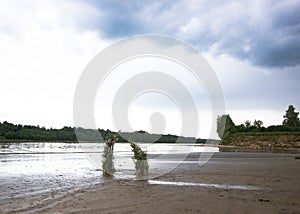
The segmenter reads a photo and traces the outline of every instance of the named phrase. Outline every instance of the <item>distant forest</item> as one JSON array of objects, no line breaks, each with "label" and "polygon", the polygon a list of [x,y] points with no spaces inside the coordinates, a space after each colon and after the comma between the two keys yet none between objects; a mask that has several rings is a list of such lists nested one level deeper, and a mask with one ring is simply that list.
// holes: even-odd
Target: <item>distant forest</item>
[{"label": "distant forest", "polygon": [[[47,142],[78,142],[78,136],[80,141],[89,142],[99,142],[100,133],[103,140],[110,138],[115,135],[119,135],[119,142],[142,142],[147,143],[151,142],[162,143],[173,143],[177,142],[184,143],[206,143],[207,139],[198,139],[190,137],[184,137],[167,134],[168,135],[151,134],[144,131],[136,131],[131,133],[127,132],[114,132],[110,130],[99,129],[95,130],[91,129],[75,128],[66,126],[61,129],[52,129],[54,128],[47,129],[44,127],[27,125],[13,124],[6,121],[0,123],[0,142],[20,142],[24,141]],[[247,120],[244,124],[236,125],[231,119],[230,115],[222,115],[217,118],[217,131],[222,144],[227,144],[238,134],[266,134],[279,135],[282,133],[297,133],[297,137],[300,132],[299,112],[296,112],[294,106],[290,105],[283,116],[283,120],[282,125],[273,125],[266,127],[263,126],[263,122],[260,120],[256,120],[252,123]]]},{"label": "distant forest", "polygon": [[184,137],[173,135],[166,135],[150,134],[144,131],[138,131],[130,133],[126,132],[118,133],[119,132],[114,132],[108,129],[107,130],[99,129],[98,130],[78,128],[68,127],[64,127],[61,129],[52,129],[54,128],[46,129],[45,127],[26,125],[16,125],[6,121],[1,123],[0,124],[0,142],[11,142],[32,141],[39,142],[78,142],[77,136],[79,136],[80,141],[89,142],[99,142],[99,134],[101,134],[102,139],[105,140],[115,135],[119,135],[119,142],[143,142],[147,143],[151,142],[162,143],[176,143],[174,142],[187,143],[195,142],[198,143],[206,143],[206,139],[199,139],[188,137]]},{"label": "distant forest", "polygon": [[230,137],[235,134],[256,134],[254,133],[261,134],[266,134],[271,133],[279,135],[285,133],[300,133],[300,129],[299,112],[296,112],[294,106],[290,105],[283,116],[283,120],[282,125],[273,125],[266,127],[263,126],[263,122],[260,120],[256,120],[252,123],[248,119],[244,124],[236,125],[231,119],[230,115],[222,115],[217,118],[217,130],[218,134],[221,139],[221,144],[226,144],[230,143]]}]

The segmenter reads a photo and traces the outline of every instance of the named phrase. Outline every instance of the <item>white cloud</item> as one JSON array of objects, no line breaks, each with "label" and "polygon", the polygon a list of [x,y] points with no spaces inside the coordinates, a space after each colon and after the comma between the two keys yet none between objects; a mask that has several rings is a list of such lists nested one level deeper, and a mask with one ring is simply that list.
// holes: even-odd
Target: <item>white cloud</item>
[{"label": "white cloud", "polygon": [[[129,85],[130,90],[134,90],[136,97],[128,97],[132,102],[128,109],[124,109],[128,111],[128,119],[131,126],[132,130],[143,130],[151,132],[152,128],[149,123],[151,115],[156,112],[161,113],[165,118],[166,126],[163,134],[171,134],[182,135],[182,122],[180,117],[190,112],[192,108],[188,98],[179,96],[181,87],[185,87],[188,92],[195,103],[199,120],[199,124],[192,124],[199,127],[198,137],[209,137],[211,133],[211,126],[213,125],[210,99],[206,92],[204,87],[200,81],[188,70],[176,62],[159,57],[146,57],[141,57],[132,59],[121,64],[112,71],[106,78],[98,90],[98,92],[95,103],[95,115],[97,126],[105,129],[129,131],[130,129],[118,126],[118,121],[113,121],[114,119],[118,120],[118,118],[112,118],[112,106],[117,93],[120,89],[124,90],[129,88],[122,86],[130,81],[137,75],[141,75],[139,79],[144,80],[139,82],[141,87],[144,82],[142,81],[152,81],[149,79],[143,79],[143,74],[153,71],[163,73],[171,77],[169,82],[161,82],[159,78],[154,80],[167,86],[171,94],[165,94],[159,91],[161,84],[154,86],[155,91],[139,91],[140,87],[132,84]],[[182,85],[173,85],[171,79],[174,78]],[[125,110],[121,107],[117,107],[119,112]],[[122,114],[126,115],[127,111]],[[184,111],[184,114],[180,111]],[[195,117],[196,115],[191,116]]]},{"label": "white cloud", "polygon": [[[179,37],[190,42],[200,50],[207,50],[205,56],[218,75],[224,90],[228,111],[236,123],[241,123],[248,119],[262,119],[266,125],[281,123],[282,116],[287,105],[292,104],[299,108],[299,96],[296,92],[300,90],[298,82],[299,78],[299,65],[295,67],[277,68],[271,69],[267,66],[281,65],[292,65],[298,60],[299,28],[297,13],[290,12],[299,8],[299,3],[295,1],[278,2],[270,1],[213,1],[176,1],[172,4],[155,1],[150,5],[142,4],[137,7],[126,6],[127,2],[115,9],[108,5],[109,11],[104,8],[103,4],[111,4],[104,1],[98,2],[46,0],[42,1],[10,1],[0,0],[0,104],[1,108],[0,121],[8,120],[15,123],[32,124],[59,127],[66,125],[72,125],[73,103],[73,97],[77,81],[81,73],[92,57],[113,41],[113,32],[121,32],[117,28],[121,26],[125,36],[137,33],[159,33]],[[141,111],[141,117],[133,118],[133,128],[147,129],[149,124],[144,121],[145,114]],[[167,132],[176,133],[180,128],[169,123]],[[208,121],[209,113],[202,109],[200,117]],[[201,95],[191,83],[191,89],[196,96]],[[105,121],[101,128],[111,128],[111,123]],[[200,137],[206,137],[207,130],[203,127]],[[255,66],[251,63],[262,65],[267,67],[262,68]],[[118,19],[111,19],[117,14]],[[292,59],[290,64],[286,59]],[[138,104],[139,108],[144,104]],[[106,35],[105,39],[100,37]]]},{"label": "white cloud", "polygon": [[230,115],[233,121],[236,125],[243,124],[248,120],[253,124],[254,120],[260,120],[263,122],[263,126],[267,127],[271,125],[281,125],[283,120],[284,111],[265,109],[255,109],[257,110],[249,109],[243,109],[239,110],[235,109],[236,110],[229,110],[227,111]]}]

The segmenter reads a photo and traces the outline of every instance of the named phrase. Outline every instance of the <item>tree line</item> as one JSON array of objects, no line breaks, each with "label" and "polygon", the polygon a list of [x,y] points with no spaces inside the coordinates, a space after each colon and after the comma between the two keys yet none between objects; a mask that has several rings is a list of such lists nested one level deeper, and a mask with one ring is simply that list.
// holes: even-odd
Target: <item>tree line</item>
[{"label": "tree line", "polygon": [[263,126],[263,122],[260,120],[256,120],[252,123],[248,120],[243,124],[237,125],[233,122],[229,114],[225,115],[218,116],[217,121],[217,132],[222,142],[226,144],[229,136],[231,134],[242,132],[246,132],[244,133],[250,132],[254,133],[255,132],[300,132],[300,127],[299,112],[295,112],[295,107],[291,105],[290,104],[288,108],[283,116],[284,120],[283,119],[282,125],[273,125],[266,127]]},{"label": "tree line", "polygon": [[167,135],[150,134],[143,130],[132,132],[115,132],[108,129],[107,130],[101,129],[93,130],[95,129],[89,129],[69,127],[66,126],[61,129],[52,129],[54,128],[46,129],[45,127],[26,125],[14,124],[6,121],[2,123],[0,121],[0,142],[11,141],[38,141],[47,142],[45,141],[54,142],[78,142],[78,136],[80,141],[93,142],[99,142],[99,135],[102,139],[104,141],[111,137],[115,135],[119,135],[119,142],[138,142],[147,143],[151,142],[162,143],[173,143],[177,142],[186,143],[204,143],[207,141],[204,139],[199,139],[179,136],[167,134]]}]

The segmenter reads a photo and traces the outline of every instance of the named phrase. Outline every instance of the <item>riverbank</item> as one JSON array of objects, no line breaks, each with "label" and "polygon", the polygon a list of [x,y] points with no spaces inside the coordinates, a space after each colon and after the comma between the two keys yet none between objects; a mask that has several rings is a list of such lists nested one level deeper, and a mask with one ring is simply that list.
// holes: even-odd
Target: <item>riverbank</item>
[{"label": "riverbank", "polygon": [[240,132],[232,134],[229,134],[226,139],[227,143],[225,144],[230,146],[245,147],[250,147],[253,149],[258,149],[262,148],[272,150],[283,149],[298,148],[300,151],[300,132],[288,132],[280,131],[282,132],[276,131],[278,132]]},{"label": "riverbank", "polygon": [[[177,169],[154,180],[172,182],[168,185],[158,184],[152,184],[146,181],[119,180],[109,179],[88,188],[81,188],[75,191],[66,192],[54,191],[47,200],[40,200],[36,198],[26,197],[21,200],[15,199],[0,204],[0,209],[6,213],[14,213],[20,211],[27,213],[43,213],[47,212],[54,213],[299,213],[300,207],[300,188],[299,184],[300,176],[300,161],[294,158],[298,155],[290,154],[258,153],[242,153],[220,152],[215,154],[205,165],[191,164],[187,161],[197,161],[199,156],[194,154],[189,156],[185,164],[180,165]],[[246,187],[255,187],[251,190],[240,188],[235,189],[231,186]],[[22,208],[17,209],[16,204],[24,203]],[[63,196],[55,198],[58,194]],[[62,177],[62,186],[64,178]]]},{"label": "riverbank", "polygon": [[300,148],[291,148],[271,147],[263,147],[254,145],[244,146],[225,145],[216,145],[219,149],[220,152],[249,152],[254,153],[252,152],[263,153],[280,153],[295,154],[299,154],[300,152]]}]

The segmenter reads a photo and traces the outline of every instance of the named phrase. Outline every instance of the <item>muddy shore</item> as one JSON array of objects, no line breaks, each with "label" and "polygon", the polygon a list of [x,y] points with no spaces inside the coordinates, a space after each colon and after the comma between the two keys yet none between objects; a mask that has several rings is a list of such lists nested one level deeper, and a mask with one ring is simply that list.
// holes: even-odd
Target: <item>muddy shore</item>
[{"label": "muddy shore", "polygon": [[[75,191],[67,191],[63,193],[59,191],[53,192],[51,196],[38,196],[0,201],[1,213],[300,213],[300,160],[296,159],[297,154],[251,153],[241,153],[221,152],[215,154],[205,165],[191,164],[182,164],[175,170],[154,180],[154,184],[148,181],[141,181],[108,179],[103,182],[83,188],[79,188]],[[193,160],[198,159],[197,155],[191,155],[188,159]],[[234,189],[233,187],[255,187],[254,189],[240,188]],[[164,184],[156,184],[163,180]]]}]

